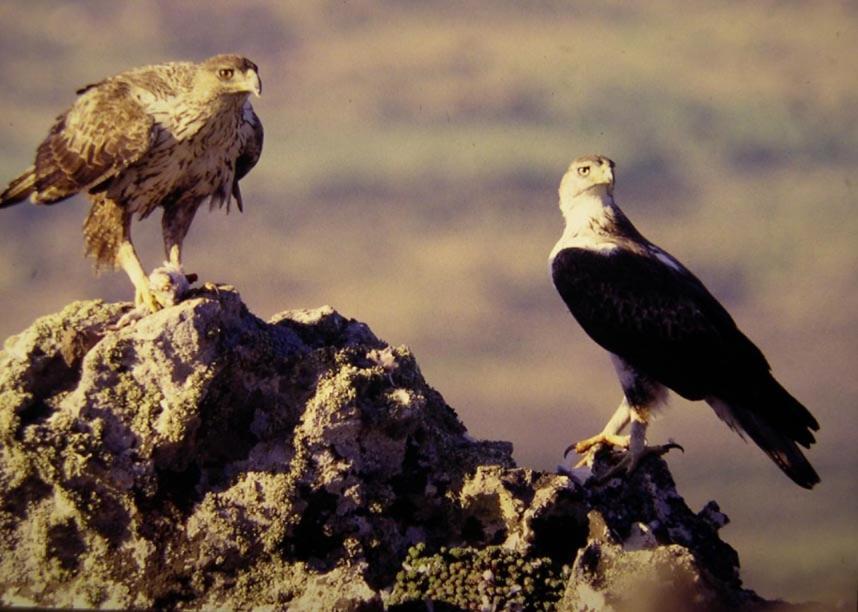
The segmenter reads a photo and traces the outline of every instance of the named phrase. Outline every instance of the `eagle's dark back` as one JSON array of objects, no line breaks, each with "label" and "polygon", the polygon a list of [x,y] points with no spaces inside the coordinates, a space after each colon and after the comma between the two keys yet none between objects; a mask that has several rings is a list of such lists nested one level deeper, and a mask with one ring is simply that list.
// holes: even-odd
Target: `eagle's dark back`
[{"label": "eagle's dark back", "polygon": [[[643,376],[658,382],[690,400],[706,400],[727,423],[738,432],[750,436],[788,476],[801,486],[808,488],[819,482],[819,477],[797,446],[809,447],[815,440],[813,434],[820,427],[812,414],[774,379],[764,355],[738,328],[730,315],[697,278],[676,260],[644,239],[635,231],[618,235],[613,248],[570,247],[557,249],[550,263],[553,282],[571,313],[590,337],[606,350],[620,358]],[[638,236],[627,249],[624,245],[634,233]]]}]

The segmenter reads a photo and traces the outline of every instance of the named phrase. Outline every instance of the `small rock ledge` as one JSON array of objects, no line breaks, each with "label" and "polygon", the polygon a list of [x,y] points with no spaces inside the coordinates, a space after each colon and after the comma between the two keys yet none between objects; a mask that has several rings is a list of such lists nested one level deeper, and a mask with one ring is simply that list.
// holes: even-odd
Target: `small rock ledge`
[{"label": "small rock ledge", "polygon": [[117,325],[129,305],[77,301],[7,340],[0,356],[0,596],[2,605],[77,606],[115,608],[245,608],[260,606],[291,610],[440,609],[669,609],[769,609],[773,606],[741,587],[736,553],[716,533],[727,520],[713,501],[695,515],[680,498],[664,461],[649,459],[630,479],[585,486],[567,476],[514,467],[510,443],[474,441],[444,399],[425,382],[410,350],[381,342],[363,323],[344,318],[329,307],[280,313],[267,323],[250,314],[234,289],[198,290],[180,304],[131,323]]}]

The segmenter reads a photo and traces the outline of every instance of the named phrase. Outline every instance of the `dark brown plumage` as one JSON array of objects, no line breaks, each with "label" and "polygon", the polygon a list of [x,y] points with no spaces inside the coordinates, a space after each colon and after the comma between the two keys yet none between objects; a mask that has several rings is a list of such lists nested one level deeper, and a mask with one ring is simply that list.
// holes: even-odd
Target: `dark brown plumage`
[{"label": "dark brown plumage", "polygon": [[263,129],[247,97],[262,92],[256,64],[238,55],[218,55],[200,63],[178,62],[133,69],[80,89],[75,103],[56,120],[44,141],[39,145],[34,164],[12,182],[0,196],[0,209],[29,199],[37,204],[55,204],[79,192],[86,192],[93,204],[84,226],[86,253],[95,258],[98,266],[123,266],[136,288],[136,303],[144,303],[152,310],[160,308],[148,288],[148,281],[131,243],[130,230],[132,215],[144,218],[160,207],[164,210],[162,222],[165,250],[170,263],[181,270],[181,247],[197,208],[207,200],[212,207],[226,205],[234,198],[241,211],[243,204],[238,183],[253,167],[261,156]]}]

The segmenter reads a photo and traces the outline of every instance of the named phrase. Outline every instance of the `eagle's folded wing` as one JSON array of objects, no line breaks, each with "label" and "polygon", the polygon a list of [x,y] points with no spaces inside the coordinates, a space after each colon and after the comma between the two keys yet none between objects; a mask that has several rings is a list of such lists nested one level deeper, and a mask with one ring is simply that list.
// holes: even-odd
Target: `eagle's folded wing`
[{"label": "eagle's folded wing", "polygon": [[701,399],[712,393],[719,382],[769,372],[769,366],[763,354],[738,328],[728,313],[695,276],[684,268],[673,268],[654,258],[621,249],[608,254],[575,248],[560,251],[554,261],[552,272],[555,285],[572,313],[587,333],[600,345],[689,399]]},{"label": "eagle's folded wing", "polygon": [[155,120],[130,94],[131,85],[120,80],[107,80],[84,89],[81,95],[69,111],[58,117],[48,136],[38,148],[34,167],[35,179],[35,201],[48,204],[57,202],[85,189],[96,191],[103,189],[116,173],[141,159],[152,146]]}]

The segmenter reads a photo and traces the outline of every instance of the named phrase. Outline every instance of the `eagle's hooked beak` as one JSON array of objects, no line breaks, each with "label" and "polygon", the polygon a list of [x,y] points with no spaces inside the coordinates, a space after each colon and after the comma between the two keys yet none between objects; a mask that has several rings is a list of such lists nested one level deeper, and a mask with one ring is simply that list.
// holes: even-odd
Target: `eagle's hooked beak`
[{"label": "eagle's hooked beak", "polygon": [[258,74],[256,70],[251,69],[246,73],[250,88],[253,94],[260,98],[262,89],[261,81]]}]

